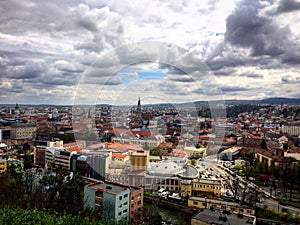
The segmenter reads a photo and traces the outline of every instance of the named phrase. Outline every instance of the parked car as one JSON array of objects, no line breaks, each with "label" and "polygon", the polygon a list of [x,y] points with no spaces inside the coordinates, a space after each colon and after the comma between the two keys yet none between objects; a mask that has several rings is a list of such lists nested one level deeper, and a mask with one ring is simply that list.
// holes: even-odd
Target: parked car
[{"label": "parked car", "polygon": [[164,191],[165,193],[165,189],[163,188],[162,188],[158,190],[158,195],[161,196]]}]

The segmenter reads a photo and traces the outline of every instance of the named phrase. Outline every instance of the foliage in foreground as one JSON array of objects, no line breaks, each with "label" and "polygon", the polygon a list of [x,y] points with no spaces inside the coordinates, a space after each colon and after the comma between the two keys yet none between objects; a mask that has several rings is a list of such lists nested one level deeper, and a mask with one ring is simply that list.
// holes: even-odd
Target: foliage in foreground
[{"label": "foliage in foreground", "polygon": [[76,224],[85,225],[116,225],[116,223],[112,221],[106,221],[108,222],[100,221],[90,221],[89,217],[84,217],[80,215],[73,215],[65,214],[61,215],[57,214],[51,214],[45,210],[42,211],[34,210],[14,209],[6,208],[0,208],[0,225],[13,225],[17,224],[28,225],[72,225]]},{"label": "foliage in foreground", "polygon": [[300,222],[300,217],[298,216],[293,217],[293,215],[288,211],[286,212],[276,213],[274,210],[266,208],[262,209],[263,208],[256,208],[256,217],[261,218],[274,220],[279,221],[289,222],[299,224]]}]

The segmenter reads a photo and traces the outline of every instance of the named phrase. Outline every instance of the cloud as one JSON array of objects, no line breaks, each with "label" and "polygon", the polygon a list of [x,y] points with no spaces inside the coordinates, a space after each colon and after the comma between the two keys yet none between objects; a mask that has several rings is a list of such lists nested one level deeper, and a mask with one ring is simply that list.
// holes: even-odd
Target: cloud
[{"label": "cloud", "polygon": [[239,92],[248,90],[248,89],[244,87],[234,86],[228,86],[226,87],[221,87],[221,90],[224,92]]},{"label": "cloud", "polygon": [[137,95],[144,96],[159,93],[158,98],[180,102],[189,98],[197,100],[211,94],[218,98],[218,85],[225,88],[224,97],[230,96],[252,98],[263,96],[295,96],[299,91],[297,80],[300,68],[300,42],[298,1],[262,1],[231,0],[224,2],[215,0],[195,1],[178,1],[162,2],[158,0],[149,1],[145,0],[135,4],[128,0],[103,2],[94,0],[62,1],[57,0],[42,2],[37,0],[27,1],[0,1],[1,27],[0,34],[1,38],[0,47],[1,102],[56,103],[73,103],[75,90],[79,88],[78,94],[83,103],[88,102],[93,103],[93,95],[100,89],[104,91],[99,99],[108,102],[116,98],[116,93],[122,92],[121,97],[126,96],[126,100],[135,102]]},{"label": "cloud", "polygon": [[283,13],[290,12],[298,10],[300,10],[300,2],[296,0],[280,0],[279,5],[277,9],[277,13]]},{"label": "cloud", "polygon": [[291,83],[295,84],[296,83],[300,83],[300,75],[296,76],[288,75],[286,75],[281,78],[282,83],[288,84],[286,83]]},{"label": "cloud", "polygon": [[249,78],[260,79],[264,77],[264,76],[260,74],[250,73],[242,73],[244,74],[240,74],[240,76]]},{"label": "cloud", "polygon": [[266,7],[258,1],[249,1],[245,0],[240,3],[233,13],[227,18],[226,23],[225,41],[233,45],[234,45],[246,48],[251,48],[252,52],[251,53],[253,56],[268,55],[275,57],[280,55],[284,53],[288,45],[290,45],[291,39],[291,32],[288,26],[281,27],[277,24],[270,18],[264,17],[259,14],[260,9]]}]

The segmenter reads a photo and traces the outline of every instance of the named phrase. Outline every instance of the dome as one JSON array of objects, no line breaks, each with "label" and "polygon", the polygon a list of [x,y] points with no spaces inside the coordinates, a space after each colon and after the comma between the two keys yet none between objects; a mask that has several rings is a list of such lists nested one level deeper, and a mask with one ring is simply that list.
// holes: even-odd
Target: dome
[{"label": "dome", "polygon": [[184,171],[183,167],[172,161],[166,158],[160,162],[150,167],[148,173],[152,175],[170,175],[174,176],[183,172]]}]

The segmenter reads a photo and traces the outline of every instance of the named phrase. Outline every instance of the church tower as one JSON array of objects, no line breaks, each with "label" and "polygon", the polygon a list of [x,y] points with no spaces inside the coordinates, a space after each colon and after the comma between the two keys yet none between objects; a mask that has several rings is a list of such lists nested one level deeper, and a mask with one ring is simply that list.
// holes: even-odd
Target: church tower
[{"label": "church tower", "polygon": [[142,112],[140,99],[139,97],[137,107],[137,111],[135,119],[135,123],[136,122],[140,124],[142,123]]}]

